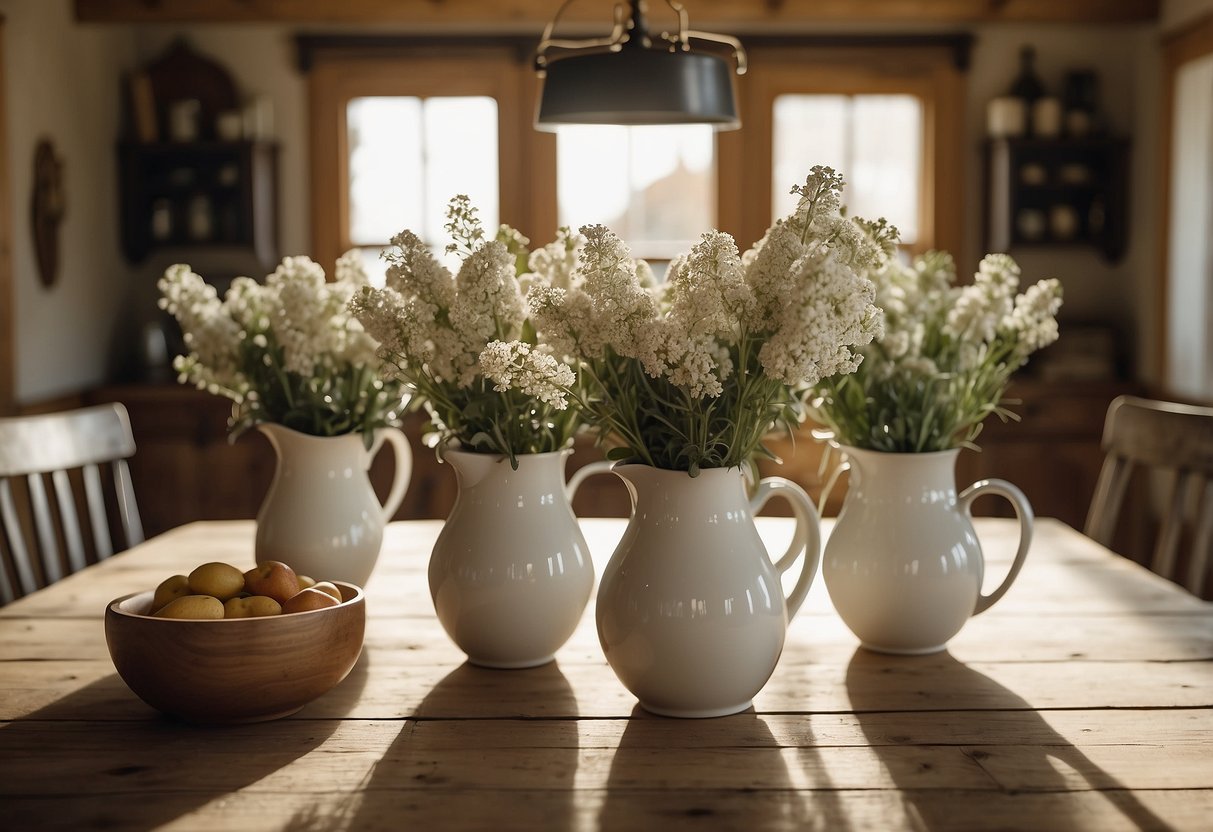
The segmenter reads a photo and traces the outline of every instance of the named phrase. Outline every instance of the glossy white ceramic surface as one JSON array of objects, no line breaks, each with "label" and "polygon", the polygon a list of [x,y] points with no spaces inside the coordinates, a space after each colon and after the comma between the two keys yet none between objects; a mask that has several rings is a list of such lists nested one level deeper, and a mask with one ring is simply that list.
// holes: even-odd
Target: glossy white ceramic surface
[{"label": "glossy white ceramic surface", "polygon": [[[412,457],[408,439],[396,428],[377,429],[373,446],[368,452],[359,433],[326,438],[307,435],[277,424],[265,423],[258,426],[277,452],[277,466],[271,486],[258,514],[255,553],[256,561],[277,560],[287,563],[298,572],[318,580],[338,580],[364,587],[372,572],[380,552],[384,526],[397,509],[406,492],[412,468]],[[385,504],[381,505],[368,478],[369,464],[386,441],[395,451],[395,476]]]},{"label": "glossy white ceramic surface", "polygon": [[[957,494],[954,471],[959,450],[900,454],[843,448],[851,466],[849,491],[825,548],[822,570],[829,594],[840,616],[868,649],[886,653],[919,654],[941,651],[970,617],[988,608],[1006,592],[1021,568],[1031,542],[1033,517],[1030,504],[1018,488],[1003,480],[984,480]],[[1020,543],[1012,566],[1002,584],[991,595],[981,595],[984,565],[981,549],[971,521],[970,506],[975,498],[986,493],[1000,495],[1011,501],[1021,524]]]},{"label": "glossy white ceramic surface", "polygon": [[456,471],[459,489],[456,502],[434,546],[429,565],[429,584],[437,616],[450,637],[474,664],[497,668],[523,668],[547,663],[575,630],[593,589],[594,572],[589,550],[569,502],[574,490],[589,474],[609,471],[609,463],[595,463],[581,468],[566,487],[563,470],[570,451],[518,456],[517,471],[503,455],[446,450],[442,456]]},{"label": "glossy white ceramic surface", "polygon": [[[604,573],[596,609],[599,636],[606,658],[623,684],[654,714],[683,717],[716,717],[745,710],[773,672],[782,650],[788,621],[801,606],[819,566],[820,538],[815,511],[801,488],[782,478],[763,479],[751,498],[746,496],[743,478],[737,469],[706,469],[693,479],[687,473],[634,465],[619,465],[613,470],[626,482],[634,505],[632,518]],[[792,546],[773,564],[754,525],[753,516],[773,495],[787,498],[798,520]],[[798,581],[785,602],[780,575],[800,559],[803,563]]]}]

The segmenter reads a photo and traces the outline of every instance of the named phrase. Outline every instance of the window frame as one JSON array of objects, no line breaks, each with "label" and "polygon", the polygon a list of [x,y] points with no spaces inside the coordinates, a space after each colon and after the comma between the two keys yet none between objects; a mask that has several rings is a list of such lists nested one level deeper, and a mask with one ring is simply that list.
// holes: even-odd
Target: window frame
[{"label": "window frame", "polygon": [[[541,143],[524,142],[523,132],[534,96],[529,91],[529,73],[523,71],[513,51],[495,46],[395,56],[365,58],[340,54],[318,57],[309,74],[309,109],[312,247],[318,262],[329,263],[354,246],[349,234],[348,139],[347,105],[354,98],[380,96],[413,96],[423,98],[443,96],[487,95],[497,100],[498,122],[499,214],[502,221],[524,230],[533,223],[526,206],[537,201],[534,194],[542,193],[546,182],[530,180],[525,171],[543,167],[528,160],[529,154],[543,154]],[[554,195],[554,176],[550,185]]]},{"label": "window frame", "polygon": [[[923,102],[920,233],[912,253],[941,247],[963,257],[963,118],[969,38],[965,36],[746,37],[751,69],[736,84],[743,130],[716,133],[716,227],[733,235],[743,251],[760,238],[771,222],[772,121],[774,99],[781,94],[913,94]],[[540,244],[550,239],[557,225],[556,134],[534,130],[533,121],[540,87],[530,62],[531,38],[446,38],[370,39],[360,45],[343,36],[326,48],[323,38],[308,36],[300,64],[308,71],[313,251],[320,262],[330,262],[352,245],[348,238],[348,154],[345,109],[350,99],[371,95],[490,95],[498,100],[500,218]]]},{"label": "window frame", "polygon": [[744,211],[733,219],[742,235],[737,239],[755,240],[771,222],[774,102],[779,96],[800,94],[879,95],[902,94],[916,96],[923,104],[923,123],[920,201],[920,234],[909,252],[918,253],[932,249],[946,249],[961,258],[963,242],[963,113],[965,90],[963,67],[951,50],[934,47],[860,47],[838,46],[808,50],[785,47],[751,49],[751,68],[745,79],[741,157],[751,166],[739,184]]}]

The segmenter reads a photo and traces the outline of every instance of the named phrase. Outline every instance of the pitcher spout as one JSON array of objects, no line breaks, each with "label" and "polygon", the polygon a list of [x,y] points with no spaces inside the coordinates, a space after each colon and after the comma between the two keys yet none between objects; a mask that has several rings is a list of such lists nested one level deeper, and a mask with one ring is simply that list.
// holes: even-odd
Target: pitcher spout
[{"label": "pitcher spout", "polygon": [[476,487],[492,474],[496,466],[509,465],[508,458],[495,454],[484,454],[471,452],[447,450],[441,456],[442,461],[451,464],[455,472],[459,487],[465,490]]}]

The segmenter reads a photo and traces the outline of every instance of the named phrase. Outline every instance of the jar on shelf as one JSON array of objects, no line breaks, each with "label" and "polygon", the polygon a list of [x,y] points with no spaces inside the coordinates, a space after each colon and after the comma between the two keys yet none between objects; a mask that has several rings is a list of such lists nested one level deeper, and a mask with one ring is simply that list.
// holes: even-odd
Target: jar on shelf
[{"label": "jar on shelf", "polygon": [[197,241],[206,241],[211,239],[214,231],[213,226],[212,207],[210,198],[203,194],[197,194],[190,200],[188,212],[188,228],[190,239]]}]

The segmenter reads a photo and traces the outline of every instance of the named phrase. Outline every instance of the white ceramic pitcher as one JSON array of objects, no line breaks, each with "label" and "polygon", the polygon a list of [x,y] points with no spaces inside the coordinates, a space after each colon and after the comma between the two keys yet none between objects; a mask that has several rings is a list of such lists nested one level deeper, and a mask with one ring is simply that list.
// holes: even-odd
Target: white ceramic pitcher
[{"label": "white ceramic pitcher", "polygon": [[[885,653],[920,654],[941,651],[970,617],[986,610],[1005,594],[1021,569],[1031,541],[1034,514],[1021,490],[1004,480],[983,480],[957,494],[954,471],[959,449],[927,453],[887,453],[843,447],[851,467],[849,491],[825,548],[822,574],[837,612],[866,648]],[[1009,573],[998,588],[989,595],[981,595],[984,567],[981,549],[971,521],[971,503],[982,494],[996,494],[1011,501],[1020,522],[1020,543]]]},{"label": "white ceramic pitcher", "polygon": [[[804,490],[784,478],[764,478],[750,497],[739,469],[704,469],[694,479],[685,472],[622,463],[613,470],[627,485],[634,506],[631,520],[603,575],[597,602],[598,633],[606,658],[623,684],[654,714],[683,717],[717,717],[745,710],[772,674],[783,648],[787,624],[805,599],[820,562],[820,535],[815,512]],[[793,540],[786,553],[773,564],[752,517],[774,495],[787,498],[797,518]],[[785,602],[780,576],[804,555],[800,576]]]},{"label": "white ceramic pitcher", "polygon": [[[277,560],[289,564],[295,571],[318,580],[340,580],[364,587],[379,557],[385,523],[394,515],[406,492],[413,464],[409,441],[398,428],[377,428],[371,450],[365,447],[361,433],[319,438],[273,423],[262,423],[257,427],[267,436],[277,455],[277,465],[271,486],[258,514],[255,548],[255,561]],[[395,450],[395,475],[387,500],[381,505],[368,477],[369,465],[385,441]]]},{"label": "white ceramic pitcher", "polygon": [[449,636],[474,664],[495,668],[525,668],[549,663],[577,626],[594,586],[594,571],[589,550],[570,505],[573,494],[588,475],[610,471],[610,462],[596,462],[578,469],[566,486],[563,467],[571,451],[518,455],[516,471],[504,455],[446,450],[442,458],[455,469],[459,491],[453,508],[433,548],[429,566],[429,584],[437,616]]}]

